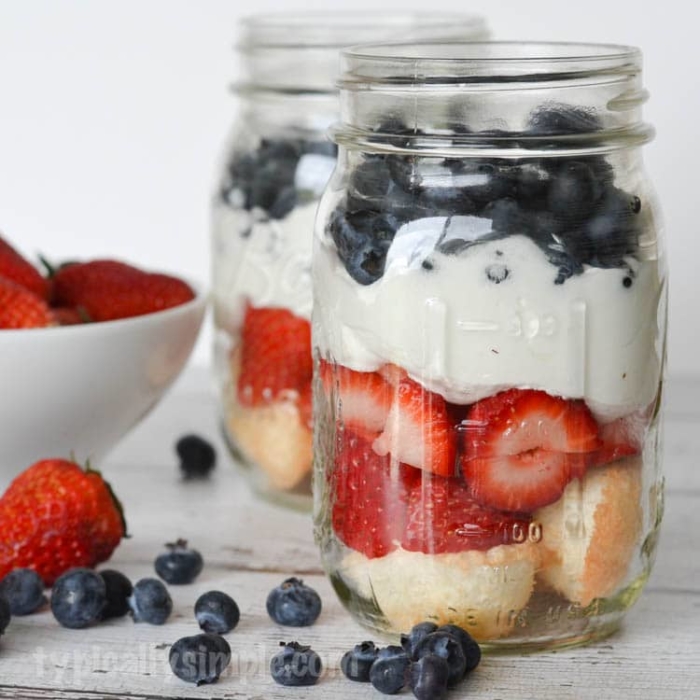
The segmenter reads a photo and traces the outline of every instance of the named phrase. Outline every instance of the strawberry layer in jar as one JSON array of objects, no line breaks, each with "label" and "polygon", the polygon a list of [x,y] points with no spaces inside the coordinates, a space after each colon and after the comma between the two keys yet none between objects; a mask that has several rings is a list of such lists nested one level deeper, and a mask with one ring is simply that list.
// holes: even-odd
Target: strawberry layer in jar
[{"label": "strawberry layer in jar", "polygon": [[279,502],[304,508],[311,507],[311,469],[312,465],[310,312],[312,304],[310,274],[312,233],[318,200],[335,165],[336,147],[326,139],[326,130],[337,116],[337,93],[335,87],[339,48],[361,41],[407,37],[484,37],[485,25],[479,17],[457,13],[353,15],[321,14],[271,14],[247,18],[241,23],[238,50],[244,77],[235,87],[239,113],[225,148],[212,207],[212,247],[216,370],[221,392],[222,422],[226,439],[257,492]]},{"label": "strawberry layer in jar", "polygon": [[665,261],[653,192],[643,169],[640,148],[652,132],[641,120],[640,53],[630,47],[550,44],[456,44],[363,47],[343,53],[342,121],[334,130],[339,166],[322,199],[314,241],[315,463],[315,524],[324,564],[343,603],[364,625],[395,635],[424,620],[461,625],[482,643],[508,649],[536,649],[583,643],[611,634],[640,593],[651,568],[661,512],[660,401],[665,339]]}]

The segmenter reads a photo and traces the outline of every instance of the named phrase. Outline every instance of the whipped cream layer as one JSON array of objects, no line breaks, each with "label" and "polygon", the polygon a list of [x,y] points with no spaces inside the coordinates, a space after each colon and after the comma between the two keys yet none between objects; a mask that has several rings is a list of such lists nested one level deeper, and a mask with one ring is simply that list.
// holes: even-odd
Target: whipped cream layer
[{"label": "whipped cream layer", "polygon": [[663,299],[663,284],[657,260],[629,260],[630,269],[589,267],[559,285],[553,284],[558,272],[531,238],[519,235],[479,243],[451,256],[434,251],[435,235],[444,235],[445,220],[436,218],[413,222],[399,231],[389,251],[384,276],[369,286],[358,285],[347,273],[331,242],[319,231],[314,269],[314,344],[324,356],[358,371],[373,371],[389,361],[403,367],[417,381],[454,403],[467,404],[511,387],[540,389],[557,396],[585,399],[599,420],[612,420],[650,404],[658,389],[662,361],[657,320]]},{"label": "whipped cream layer", "polygon": [[213,212],[213,283],[214,311],[218,325],[229,330],[237,329],[241,325],[246,298],[256,307],[282,307],[305,319],[310,320],[312,304],[311,279],[310,268],[314,221],[318,204],[314,201],[295,208],[282,220],[269,219],[261,210],[234,209],[225,204],[217,205]]}]

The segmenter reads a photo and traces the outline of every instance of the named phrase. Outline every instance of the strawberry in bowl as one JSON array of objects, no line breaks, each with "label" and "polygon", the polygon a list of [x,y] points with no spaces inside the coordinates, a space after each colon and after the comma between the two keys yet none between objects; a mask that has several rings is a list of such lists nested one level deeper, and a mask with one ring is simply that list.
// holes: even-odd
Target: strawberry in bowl
[{"label": "strawberry in bowl", "polygon": [[125,262],[100,260],[66,264],[45,276],[4,239],[0,239],[0,373],[4,388],[0,404],[0,416],[5,438],[0,445],[0,483],[47,454],[97,461],[154,407],[187,363],[199,332],[206,307],[206,295],[194,286],[174,276],[142,270]]}]

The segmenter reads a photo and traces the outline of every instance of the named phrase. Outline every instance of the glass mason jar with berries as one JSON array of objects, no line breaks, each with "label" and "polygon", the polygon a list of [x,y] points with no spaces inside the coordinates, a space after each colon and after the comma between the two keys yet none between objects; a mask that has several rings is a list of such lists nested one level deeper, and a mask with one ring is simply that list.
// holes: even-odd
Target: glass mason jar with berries
[{"label": "glass mason jar with berries", "polygon": [[335,164],[336,146],[327,140],[326,130],[337,117],[337,75],[340,48],[360,41],[414,37],[476,39],[485,37],[485,24],[479,17],[454,13],[392,15],[316,14],[254,16],[242,22],[238,50],[243,78],[235,87],[239,110],[224,151],[212,207],[212,265],[215,333],[215,365],[220,388],[224,435],[258,491],[285,503],[311,507],[310,481],[312,460],[311,399],[312,362],[309,320],[311,311],[310,262],[314,220],[318,200]]},{"label": "glass mason jar with berries", "polygon": [[587,642],[611,633],[641,592],[653,562],[663,498],[660,470],[660,402],[665,350],[666,264],[658,207],[642,161],[642,147],[654,133],[642,120],[641,54],[636,48],[604,45],[492,43],[479,44],[364,46],[343,53],[341,120],[332,133],[339,147],[338,166],[321,201],[314,242],[315,466],[315,530],[325,567],[341,600],[360,622],[378,631],[399,633],[424,620],[461,625],[479,641],[504,649],[539,649]]}]

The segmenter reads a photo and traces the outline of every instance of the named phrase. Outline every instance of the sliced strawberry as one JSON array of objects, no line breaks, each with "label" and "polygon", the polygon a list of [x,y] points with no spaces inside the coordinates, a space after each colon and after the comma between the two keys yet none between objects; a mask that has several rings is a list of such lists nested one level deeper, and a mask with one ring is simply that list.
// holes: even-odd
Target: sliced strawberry
[{"label": "sliced strawberry", "polygon": [[482,400],[472,406],[463,425],[465,440],[465,452],[469,458],[476,458],[517,454],[536,449],[569,453],[585,453],[596,449],[600,446],[597,424],[584,402],[579,400],[567,400],[549,395],[541,391],[512,389]]},{"label": "sliced strawberry", "polygon": [[[289,400],[298,399],[298,395],[311,383],[313,369],[312,362],[310,326],[307,321],[282,308],[257,308],[247,306],[241,336],[241,367],[238,382],[238,398],[243,405],[254,406],[285,398]],[[287,396],[281,396],[282,392],[287,392]]]},{"label": "sliced strawberry", "polygon": [[413,486],[408,501],[407,523],[402,545],[405,549],[429,554],[452,553],[474,550],[486,550],[498,545],[517,543],[526,541],[531,517],[519,514],[504,513],[480,504],[461,480],[426,475],[422,482]]},{"label": "sliced strawberry", "polygon": [[392,401],[393,388],[377,372],[357,372],[343,366],[321,360],[319,368],[320,375],[327,395],[334,396],[339,410],[339,416],[345,426],[368,437],[375,437],[383,430]]},{"label": "sliced strawberry", "polygon": [[641,454],[645,431],[648,425],[648,415],[641,411],[600,426],[600,435],[602,446],[597,450],[587,455],[587,467],[601,466],[625,457]]},{"label": "sliced strawberry", "polygon": [[582,475],[586,462],[583,455],[534,449],[514,455],[506,455],[498,457],[475,458],[463,461],[462,470],[470,492],[477,501],[496,509],[515,512],[527,513],[558,500],[569,481]]},{"label": "sliced strawberry", "polygon": [[439,395],[429,391],[407,377],[398,382],[393,395],[393,399],[384,430],[374,443],[373,448],[380,455],[391,454],[395,460],[444,476],[454,476],[456,472],[456,434],[448,414],[445,400]]},{"label": "sliced strawberry", "polygon": [[541,391],[512,389],[479,401],[471,407],[463,424],[464,441],[462,473],[474,498],[488,506],[508,511],[529,512],[557,500],[570,480],[583,476],[587,463],[587,456],[600,447],[597,423],[583,401],[558,398]]},{"label": "sliced strawberry", "polygon": [[405,525],[406,507],[410,486],[420,479],[421,471],[395,462],[387,456],[379,456],[373,450],[370,443],[350,430],[340,430],[337,435],[336,462],[331,476],[332,510],[332,526],[337,537],[346,545],[370,558],[381,557],[396,549],[401,541]]}]

